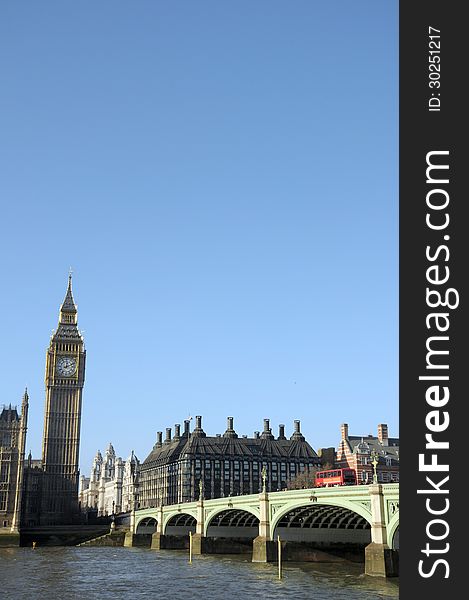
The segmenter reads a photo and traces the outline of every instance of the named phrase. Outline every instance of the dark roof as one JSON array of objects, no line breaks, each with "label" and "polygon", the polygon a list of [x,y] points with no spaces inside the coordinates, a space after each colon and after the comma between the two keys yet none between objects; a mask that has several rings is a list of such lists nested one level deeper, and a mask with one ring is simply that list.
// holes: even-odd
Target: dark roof
[{"label": "dark roof", "polygon": [[313,448],[304,439],[283,440],[264,438],[253,438],[215,437],[191,435],[188,440],[186,436],[178,440],[173,440],[169,443],[165,443],[161,446],[155,445],[143,464],[149,467],[155,464],[163,464],[177,460],[181,457],[194,458],[201,458],[208,457],[222,459],[229,456],[233,457],[238,456],[250,459],[277,458],[287,460],[291,458],[310,460],[319,457]]},{"label": "dark roof", "polygon": [[69,341],[74,340],[83,341],[82,336],[76,324],[69,324],[59,323],[57,330],[54,333],[54,339],[61,339]]},{"label": "dark roof", "polygon": [[68,281],[68,285],[65,297],[63,302],[61,306],[61,312],[76,313],[77,309],[73,296],[72,291],[72,278],[70,273]]},{"label": "dark roof", "polygon": [[385,445],[376,437],[369,435],[367,436],[348,436],[347,441],[351,452],[365,452],[369,451],[370,453],[374,450],[382,458],[391,458],[392,460],[399,461],[399,438],[388,438],[388,444]]},{"label": "dark roof", "polygon": [[2,411],[0,414],[0,420],[9,422],[14,421],[18,421],[20,420],[20,416],[18,414],[16,406],[12,408],[11,405],[9,407],[3,406]]}]

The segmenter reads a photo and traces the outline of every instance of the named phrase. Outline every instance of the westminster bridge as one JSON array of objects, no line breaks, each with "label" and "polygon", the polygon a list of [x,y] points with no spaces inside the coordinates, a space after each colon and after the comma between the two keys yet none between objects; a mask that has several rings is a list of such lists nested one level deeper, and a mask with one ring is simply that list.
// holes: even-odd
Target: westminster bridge
[{"label": "westminster bridge", "polygon": [[135,510],[130,515],[130,530],[126,535],[125,546],[147,544],[156,549],[186,548],[191,532],[193,554],[239,552],[252,547],[252,560],[256,562],[276,561],[278,539],[288,555],[288,547],[296,549],[290,556],[296,560],[317,560],[323,551],[335,553],[342,548],[365,548],[365,573],[378,576],[394,576],[398,571],[399,523],[399,484],[394,483],[291,490],[204,500],[201,493],[199,501]]}]

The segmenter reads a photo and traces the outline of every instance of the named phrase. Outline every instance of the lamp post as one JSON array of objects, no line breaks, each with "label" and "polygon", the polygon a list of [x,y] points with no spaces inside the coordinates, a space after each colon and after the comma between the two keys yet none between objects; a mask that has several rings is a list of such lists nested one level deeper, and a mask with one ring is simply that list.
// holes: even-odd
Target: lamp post
[{"label": "lamp post", "polygon": [[135,471],[132,475],[133,490],[132,491],[132,505],[131,522],[131,526],[130,528],[132,533],[134,534],[136,533],[135,522],[135,512],[138,503],[137,500],[138,491],[137,490],[138,486],[137,479],[137,475]]},{"label": "lamp post", "polygon": [[202,501],[203,499],[203,483],[201,479],[199,481],[199,501]]},{"label": "lamp post", "polygon": [[112,508],[111,523],[111,527],[110,525],[111,531],[115,530],[115,502],[113,499],[112,504]]},{"label": "lamp post", "polygon": [[261,472],[263,485],[263,486],[262,490],[264,494],[266,492],[266,488],[267,470],[265,465],[264,465]]},{"label": "lamp post", "polygon": [[377,470],[376,468],[379,461],[379,456],[375,449],[371,453],[371,460],[373,467],[373,484],[377,484],[378,483]]}]

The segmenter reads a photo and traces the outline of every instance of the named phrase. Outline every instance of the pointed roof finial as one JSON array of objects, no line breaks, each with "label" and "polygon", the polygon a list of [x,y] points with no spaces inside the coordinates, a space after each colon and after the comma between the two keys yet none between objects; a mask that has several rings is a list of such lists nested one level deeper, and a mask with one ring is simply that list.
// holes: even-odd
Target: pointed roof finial
[{"label": "pointed roof finial", "polygon": [[70,267],[68,278],[68,285],[66,294],[63,302],[61,306],[61,313],[65,312],[70,313],[77,314],[77,308],[73,298],[72,289],[72,271]]},{"label": "pointed roof finial", "polygon": [[23,403],[27,403],[29,399],[28,390],[27,392],[27,387],[25,387],[25,391],[23,395]]}]

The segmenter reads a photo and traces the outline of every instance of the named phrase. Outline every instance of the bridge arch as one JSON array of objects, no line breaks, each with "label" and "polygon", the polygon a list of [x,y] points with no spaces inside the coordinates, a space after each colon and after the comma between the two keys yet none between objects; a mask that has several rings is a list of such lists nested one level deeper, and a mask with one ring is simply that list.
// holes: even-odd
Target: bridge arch
[{"label": "bridge arch", "polygon": [[137,521],[136,528],[136,534],[152,534],[156,532],[157,525],[157,521],[155,518],[146,516]]},{"label": "bridge arch", "polygon": [[244,506],[237,508],[228,508],[224,507],[211,513],[206,520],[204,524],[204,535],[207,537],[229,537],[254,538],[259,535],[259,513],[253,508]]},{"label": "bridge arch", "polygon": [[[276,510],[274,515],[271,519],[271,531],[273,532],[280,520],[289,512],[295,509],[318,506],[331,506],[346,509],[357,514],[367,521],[370,526],[372,520],[370,511],[363,506],[346,500],[338,501],[329,498],[326,500],[321,500],[314,502],[309,502],[306,500],[289,503],[283,505]],[[271,507],[275,509],[275,504]]]},{"label": "bridge arch", "polygon": [[371,542],[371,516],[365,507],[358,506],[350,502],[342,502],[325,501],[321,502],[298,502],[293,505],[288,504],[276,513],[271,523],[271,535],[274,540],[279,535],[284,541],[313,542],[323,544],[340,543],[365,545]]},{"label": "bridge arch", "polygon": [[195,533],[196,529],[197,521],[196,517],[192,514],[188,512],[179,512],[179,511],[168,516],[164,521],[164,530],[161,532],[167,535],[173,535],[184,536],[189,534],[189,532]]}]

